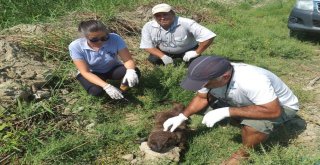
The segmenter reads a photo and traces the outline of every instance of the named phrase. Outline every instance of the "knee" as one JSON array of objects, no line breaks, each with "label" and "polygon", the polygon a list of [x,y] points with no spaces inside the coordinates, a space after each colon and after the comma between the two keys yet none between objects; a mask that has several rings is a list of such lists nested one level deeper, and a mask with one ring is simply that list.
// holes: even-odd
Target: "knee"
[{"label": "knee", "polygon": [[243,125],[242,128],[242,132],[244,132],[246,134],[254,134],[259,132],[261,132],[256,129],[252,127],[247,125]]},{"label": "knee", "polygon": [[269,136],[270,135],[259,131],[252,127],[248,126],[243,126],[241,131],[242,139],[242,144],[247,147],[253,148],[260,144],[264,142],[268,139]]},{"label": "knee", "polygon": [[103,92],[103,89],[101,87],[95,86],[93,86],[89,88],[87,92],[91,95],[94,96],[101,96]]}]

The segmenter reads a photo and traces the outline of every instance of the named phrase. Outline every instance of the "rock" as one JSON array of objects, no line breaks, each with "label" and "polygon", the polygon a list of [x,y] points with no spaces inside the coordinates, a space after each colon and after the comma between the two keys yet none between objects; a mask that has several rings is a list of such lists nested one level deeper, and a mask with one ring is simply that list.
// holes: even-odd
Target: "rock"
[{"label": "rock", "polygon": [[46,82],[45,80],[39,80],[37,81],[33,81],[30,85],[33,93],[36,93],[36,91],[42,88]]},{"label": "rock", "polygon": [[88,124],[85,128],[90,132],[94,130],[92,129],[95,125],[95,123],[92,123]]},{"label": "rock", "polygon": [[61,89],[61,93],[64,95],[69,94],[69,91],[66,89]]},{"label": "rock", "polygon": [[83,111],[84,109],[84,107],[80,106],[79,108],[78,106],[78,111]]},{"label": "rock", "polygon": [[128,161],[132,161],[134,159],[134,155],[132,154],[127,154],[125,155],[124,155],[120,158],[127,160]]},{"label": "rock", "polygon": [[65,101],[66,102],[70,105],[72,105],[76,103],[77,101],[77,99],[75,98],[68,97],[64,97]]},{"label": "rock", "polygon": [[34,95],[36,99],[43,99],[51,97],[50,96],[50,91],[41,90],[37,90],[39,91],[35,91],[37,92],[32,95]]},{"label": "rock", "polygon": [[19,93],[14,97],[21,99],[25,101],[28,101],[30,97],[31,95],[32,97],[32,94],[30,90],[21,90],[17,92]]},{"label": "rock", "polygon": [[62,113],[64,115],[70,115],[71,113],[71,112],[70,108],[65,108]]},{"label": "rock", "polygon": [[35,71],[31,70],[27,70],[26,72],[20,74],[20,77],[24,79],[34,79],[36,76],[37,75]]},{"label": "rock", "polygon": [[20,84],[16,83],[11,80],[4,82],[0,84],[0,100],[3,101],[8,102],[12,102],[12,100],[15,100],[13,99],[19,97],[19,92],[22,87]]},{"label": "rock", "polygon": [[[0,55],[1,61],[13,61],[15,56],[15,53],[13,47],[10,46],[12,45],[8,44],[10,43],[4,40],[0,40]],[[3,58],[4,56],[4,60]]]},{"label": "rock", "polygon": [[137,164],[138,163],[138,159],[134,159],[129,163],[132,164]]},{"label": "rock", "polygon": [[0,75],[0,84],[6,81],[6,78],[4,76]]},{"label": "rock", "polygon": [[165,153],[160,153],[152,151],[147,144],[147,142],[142,142],[140,146],[140,152],[141,150],[144,154],[144,159],[152,162],[165,159],[174,161],[175,162],[179,162],[180,158],[180,151],[181,151],[179,147],[175,147],[167,152]]},{"label": "rock", "polygon": [[20,76],[19,76],[14,68],[11,68],[11,69],[7,71],[7,75],[8,77],[13,79],[16,78],[20,78]]}]

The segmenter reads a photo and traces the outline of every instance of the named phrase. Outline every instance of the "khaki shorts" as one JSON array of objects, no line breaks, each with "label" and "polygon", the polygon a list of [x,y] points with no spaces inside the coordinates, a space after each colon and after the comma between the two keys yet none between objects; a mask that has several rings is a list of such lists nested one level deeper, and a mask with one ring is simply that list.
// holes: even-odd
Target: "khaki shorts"
[{"label": "khaki shorts", "polygon": [[[279,125],[295,117],[297,110],[292,109],[287,107],[282,107],[282,113],[280,117],[276,119],[268,120],[247,119],[240,119],[241,123],[240,124],[252,127],[253,128],[260,132],[267,134],[270,134],[274,129],[274,127]],[[206,109],[206,112],[213,110],[210,106]]]}]

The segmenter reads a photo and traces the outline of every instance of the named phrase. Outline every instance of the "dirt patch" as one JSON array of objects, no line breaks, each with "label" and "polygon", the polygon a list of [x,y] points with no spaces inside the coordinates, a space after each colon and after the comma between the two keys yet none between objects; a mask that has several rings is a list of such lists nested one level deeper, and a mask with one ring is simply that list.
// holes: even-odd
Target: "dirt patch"
[{"label": "dirt patch", "polygon": [[306,128],[295,140],[295,144],[301,144],[310,148],[310,151],[319,150],[320,144],[320,113],[319,115],[320,107],[320,65],[319,67],[320,59],[320,55],[319,50],[315,50],[317,55],[312,58],[312,60],[307,62],[307,64],[301,64],[299,68],[299,74],[300,78],[299,80],[305,84],[303,90],[310,93],[313,99],[311,103],[301,103],[301,109],[298,114],[305,120],[307,124]]},{"label": "dirt patch", "polygon": [[[20,98],[24,100],[28,100],[42,88],[47,81],[46,77],[50,71],[53,67],[52,64],[43,62],[32,58],[28,53],[21,49],[18,43],[11,42],[5,38],[1,38],[0,41],[0,89],[0,99],[2,106],[6,107],[13,103],[16,98]],[[28,26],[21,26],[24,27],[30,27]],[[27,29],[28,33],[30,31]]]},{"label": "dirt patch", "polygon": [[125,115],[125,119],[126,123],[129,123],[130,125],[134,125],[138,123],[140,120],[138,115],[131,113],[126,113]]}]

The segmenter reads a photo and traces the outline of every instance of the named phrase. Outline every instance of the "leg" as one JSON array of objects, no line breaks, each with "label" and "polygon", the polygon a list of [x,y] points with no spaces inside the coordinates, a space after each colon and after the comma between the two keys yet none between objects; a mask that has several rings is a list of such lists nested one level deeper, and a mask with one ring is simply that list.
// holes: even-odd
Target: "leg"
[{"label": "leg", "polygon": [[242,143],[245,148],[254,148],[258,145],[266,141],[269,136],[269,134],[264,133],[260,132],[253,128],[249,126],[243,126],[241,130],[242,139]]},{"label": "leg", "polygon": [[242,143],[243,145],[239,150],[232,154],[230,158],[222,163],[222,164],[227,165],[236,165],[240,164],[241,160],[244,160],[248,158],[249,157],[249,153],[246,151],[249,149],[257,147],[260,144],[266,141],[269,136],[269,135],[258,131],[255,129],[249,126],[243,126],[241,130],[242,139]]},{"label": "leg", "polygon": [[119,65],[115,67],[109,71],[110,72],[105,73],[106,79],[116,80],[120,80],[124,77],[126,73],[126,69],[124,65]]},{"label": "leg", "polygon": [[98,96],[102,95],[103,91],[103,89],[101,87],[94,84],[90,82],[86,79],[80,74],[78,74],[76,78],[88,93],[93,96]]},{"label": "leg", "polygon": [[282,106],[282,113],[280,117],[276,119],[272,120],[264,120],[244,119],[242,120],[241,125],[243,125],[241,129],[242,141],[243,146],[230,157],[229,159],[224,162],[224,164],[232,165],[239,164],[241,160],[246,159],[249,157],[247,150],[253,148],[257,147],[258,145],[264,142],[268,139],[269,135],[273,130],[275,126],[283,123],[291,119],[295,116],[297,110],[293,110],[288,108],[283,108]]}]

